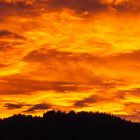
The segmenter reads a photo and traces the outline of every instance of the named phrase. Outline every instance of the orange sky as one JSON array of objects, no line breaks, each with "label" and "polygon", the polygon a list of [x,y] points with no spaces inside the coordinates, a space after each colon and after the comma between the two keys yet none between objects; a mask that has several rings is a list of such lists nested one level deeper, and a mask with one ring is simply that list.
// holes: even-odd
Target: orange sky
[{"label": "orange sky", "polygon": [[6,117],[16,113],[23,113],[35,115],[41,115],[45,110],[56,109],[67,111],[70,110],[82,111],[80,110],[106,112],[115,114],[134,121],[140,121],[140,47],[140,0],[0,0],[0,117]]}]

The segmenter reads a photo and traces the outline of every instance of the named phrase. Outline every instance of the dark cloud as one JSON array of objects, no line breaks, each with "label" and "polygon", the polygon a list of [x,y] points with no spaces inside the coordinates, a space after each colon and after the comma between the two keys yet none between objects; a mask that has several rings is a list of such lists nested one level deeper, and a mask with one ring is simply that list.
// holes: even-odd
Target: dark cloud
[{"label": "dark cloud", "polygon": [[87,98],[86,98],[82,100],[76,101],[74,105],[76,107],[81,107],[79,108],[83,107],[87,107],[89,105],[87,104],[92,104],[96,103],[96,99],[92,96]]},{"label": "dark cloud", "polygon": [[97,56],[92,55],[94,54],[84,53],[79,53],[67,52],[63,52],[56,49],[46,49],[47,47],[46,45],[46,48],[44,48],[30,52],[28,55],[23,58],[23,61],[32,62],[39,62],[44,64],[47,63],[47,66],[51,61],[51,65],[55,64],[56,61],[62,64],[66,65],[67,62],[67,66],[69,61],[72,62],[76,63],[81,62],[85,63],[88,62],[89,64],[93,63],[94,65],[94,62],[104,63],[104,58]]},{"label": "dark cloud", "polygon": [[14,76],[11,79],[10,77],[6,80],[5,78],[5,81],[0,83],[2,86],[2,88],[0,90],[0,94],[7,95],[25,94],[28,93],[36,91],[45,91],[52,90],[58,92],[63,92],[74,91],[79,90],[76,83],[54,81],[42,81],[27,79],[23,77],[16,78],[18,77]]},{"label": "dark cloud", "polygon": [[66,93],[74,91],[80,92],[87,91],[92,89],[97,88],[101,90],[113,88],[116,86],[114,83],[108,83],[101,80],[96,77],[89,83],[85,81],[83,83],[79,81],[80,82],[76,81],[70,82],[70,80],[60,81],[51,81],[43,80],[45,81],[33,80],[25,77],[18,75],[20,76],[12,75],[14,76],[9,76],[4,78],[4,81],[0,81],[1,88],[0,90],[0,94],[2,95],[6,95],[27,94],[31,93],[38,91],[53,91],[61,93]]},{"label": "dark cloud", "polygon": [[117,0],[114,0],[111,5],[111,7],[117,10],[117,11],[126,12],[124,11],[129,12],[138,12],[140,8],[140,1],[138,0],[122,0],[121,2],[117,2]]},{"label": "dark cloud", "polygon": [[0,7],[1,15],[10,15],[15,14],[16,11],[18,15],[18,11],[24,10],[23,11],[24,13],[25,8],[26,10],[28,6],[24,3],[26,2],[19,2],[11,3],[4,1],[0,1],[0,5],[1,9]]},{"label": "dark cloud", "polygon": [[114,102],[118,101],[117,102],[124,100],[125,100],[125,94],[123,95],[122,93],[118,92],[111,93],[108,97],[109,92],[108,94],[106,90],[103,91],[103,90],[100,91],[99,91],[95,94],[97,95],[92,95],[86,98],[79,100],[75,101],[74,106],[75,107],[81,108],[84,107],[89,107],[93,105],[93,106],[97,104],[96,103],[102,104],[102,103],[106,104],[104,103],[109,103],[114,101]]},{"label": "dark cloud", "polygon": [[105,3],[104,5],[100,0],[49,0],[47,4],[47,8],[52,10],[56,9],[60,9],[67,8],[71,9],[77,12],[86,12],[84,11],[92,12],[103,11],[108,9],[108,7]]},{"label": "dark cloud", "polygon": [[111,56],[107,57],[108,62],[110,58],[111,59],[114,61],[140,61],[140,50],[135,50],[137,51],[133,51],[126,53],[128,52],[124,53],[119,53],[113,56]]},{"label": "dark cloud", "polygon": [[46,8],[47,11],[56,10],[60,10],[66,8],[71,9],[78,12],[93,11],[95,12],[100,11],[106,10],[108,9],[108,5],[101,2],[101,0],[45,0],[35,0],[31,2],[30,0],[30,2],[27,0],[16,0],[12,2],[7,2],[3,0],[1,1],[0,2],[0,6],[2,6],[5,11],[6,8],[8,13],[9,11],[9,9],[15,11],[21,11],[21,9],[24,10],[23,12],[30,9],[31,12],[32,10],[32,8],[39,10],[41,8]]},{"label": "dark cloud", "polygon": [[89,12],[93,13],[100,12],[108,10],[109,11],[113,9],[116,11],[120,12],[124,11],[128,12],[139,11],[140,6],[140,2],[137,0],[132,0],[134,1],[129,0],[125,0],[118,2],[115,0],[109,1],[111,2],[106,2],[106,3],[101,0],[48,0],[47,3],[47,8],[50,10],[58,10],[66,8],[73,10],[77,12]]},{"label": "dark cloud", "polygon": [[0,38],[7,38],[11,39],[9,38],[20,39],[26,39],[24,37],[15,33],[11,32],[7,30],[0,30]]},{"label": "dark cloud", "polygon": [[111,6],[119,11],[128,11],[133,9],[133,7],[132,7],[130,2],[126,1],[121,1],[123,2],[116,4],[114,4]]},{"label": "dark cloud", "polygon": [[123,95],[129,94],[133,96],[138,96],[139,98],[140,88],[132,88],[134,89],[124,90],[120,90],[117,92]]},{"label": "dark cloud", "polygon": [[34,8],[34,5],[29,4],[25,1],[18,1],[8,2],[3,0],[1,1],[0,2],[0,14],[1,12],[0,17],[0,22],[3,21],[8,17],[12,16],[17,17],[15,16],[24,17],[29,17],[37,15],[39,15],[39,12],[35,11],[39,9],[35,6]]},{"label": "dark cloud", "polygon": [[42,103],[34,105],[25,111],[23,112],[34,112],[40,110],[47,110],[51,108],[51,105],[45,103]]},{"label": "dark cloud", "polygon": [[25,105],[23,104],[18,103],[16,104],[10,103],[6,103],[4,106],[5,108],[10,109],[18,109],[23,107]]},{"label": "dark cloud", "polygon": [[1,1],[0,2],[0,21],[8,16],[14,16],[27,17],[40,15],[42,13],[42,9],[45,11],[43,12],[48,12],[56,10],[61,10],[65,8],[67,8],[73,10],[78,13],[88,12],[91,13],[96,13],[100,12],[109,11],[113,9],[116,9],[112,11],[116,11],[121,12],[124,11],[131,12],[135,11],[139,11],[140,7],[140,2],[135,0],[136,1],[135,3],[132,1],[127,1],[125,0],[119,3],[113,2],[113,0],[109,3],[103,3],[102,0],[46,0],[48,1],[42,0],[38,0],[31,2],[25,0],[21,1],[22,0],[17,1],[9,2],[3,0]]},{"label": "dark cloud", "polygon": [[43,62],[43,63],[48,60],[48,61],[52,60],[52,62],[55,60],[59,61],[63,61],[63,63],[66,59],[66,61],[68,60],[77,61],[81,61],[81,59],[85,59],[83,60],[87,61],[85,60],[90,61],[92,58],[92,62],[96,61],[100,61],[101,59],[100,57],[94,56],[90,54],[86,53],[79,53],[67,52],[63,52],[56,49],[46,49],[47,47],[45,48],[41,48],[41,49],[30,52],[28,55],[23,58],[24,61],[33,62]]},{"label": "dark cloud", "polygon": [[[94,54],[88,53],[79,53],[67,52],[63,52],[56,49],[48,49],[44,50],[44,48],[41,48],[41,49],[30,52],[28,55],[23,58],[24,61],[35,62],[42,62],[52,59],[57,59],[58,61],[63,59],[64,61],[64,57],[66,60],[70,59],[74,61],[88,61],[88,63],[92,63],[97,62],[101,64],[111,63],[113,60],[115,64],[116,63],[122,61],[139,61],[140,59],[140,50],[122,53],[114,54],[116,55],[102,56],[98,56]],[[47,46],[46,47],[47,49]]]},{"label": "dark cloud", "polygon": [[25,1],[23,0],[22,2],[21,0],[17,1],[9,2],[3,0],[1,1],[0,2],[0,22],[4,21],[7,17],[13,17],[11,16],[18,17],[25,17],[29,18],[39,16],[43,13],[41,12],[48,12],[61,10],[66,9],[64,8],[70,9],[76,12],[78,17],[79,12],[80,14],[85,13],[94,15],[95,14],[107,11],[113,11],[122,12],[126,11],[127,12],[131,12],[135,11],[138,12],[140,8],[140,3],[138,0],[134,5],[132,1],[124,1],[120,3],[103,3],[102,0],[46,0],[48,1],[42,0],[37,0],[33,2]]},{"label": "dark cloud", "polygon": [[[0,64],[0,68],[4,68],[8,66],[9,65]],[[0,48],[1,48],[1,47],[0,46]]]},{"label": "dark cloud", "polygon": [[33,105],[29,104],[17,103],[5,103],[4,106],[5,108],[10,109],[19,109],[25,107],[23,106],[30,107],[28,109],[23,112],[34,112],[40,110],[46,110],[51,108],[51,105],[50,105],[46,103],[41,103]]},{"label": "dark cloud", "polygon": [[[3,52],[5,54],[11,51],[11,52],[13,51],[14,52],[13,50],[16,50],[15,46],[17,46],[17,45],[23,45],[23,42],[22,41],[21,42],[16,42],[16,40],[13,41],[13,43],[10,42],[9,41],[10,38],[9,37],[6,37],[6,41],[0,41],[0,52]],[[11,51],[12,50],[12,51]],[[9,57],[10,57],[10,56]]]}]

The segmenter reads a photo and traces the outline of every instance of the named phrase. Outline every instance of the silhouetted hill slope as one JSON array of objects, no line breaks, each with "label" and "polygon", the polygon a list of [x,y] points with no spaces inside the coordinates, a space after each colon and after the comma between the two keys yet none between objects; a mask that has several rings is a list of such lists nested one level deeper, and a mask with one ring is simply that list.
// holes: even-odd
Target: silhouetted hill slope
[{"label": "silhouetted hill slope", "polygon": [[36,117],[21,115],[15,115],[13,116],[0,121],[0,140],[140,140],[140,125],[139,123],[135,123],[129,122],[117,117],[110,115],[101,113],[83,112],[76,113],[72,111],[68,113],[64,113],[59,111],[50,111],[46,113],[44,113],[43,117]]}]

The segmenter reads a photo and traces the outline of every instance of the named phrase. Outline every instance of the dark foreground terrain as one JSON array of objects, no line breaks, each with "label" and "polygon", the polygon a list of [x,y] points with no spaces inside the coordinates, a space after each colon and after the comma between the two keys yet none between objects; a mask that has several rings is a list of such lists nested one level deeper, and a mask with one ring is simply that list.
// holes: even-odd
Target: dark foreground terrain
[{"label": "dark foreground terrain", "polygon": [[120,118],[114,117],[114,116],[101,113],[82,112],[76,113],[72,111],[68,113],[64,113],[59,111],[55,112],[56,111],[50,111],[46,113],[44,113],[43,117],[36,117],[21,115],[15,115],[9,118],[3,119],[5,120],[0,120],[0,140],[140,140],[140,124],[126,121]]}]

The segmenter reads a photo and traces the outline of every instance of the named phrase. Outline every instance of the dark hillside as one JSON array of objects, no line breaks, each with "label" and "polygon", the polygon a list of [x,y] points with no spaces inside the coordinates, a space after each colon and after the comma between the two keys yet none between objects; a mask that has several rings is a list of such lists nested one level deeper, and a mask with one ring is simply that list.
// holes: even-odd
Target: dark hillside
[{"label": "dark hillside", "polygon": [[50,111],[46,113],[44,113],[43,117],[36,117],[21,115],[15,115],[13,116],[0,121],[0,140],[140,140],[140,124],[136,123],[129,122],[117,117],[110,115],[101,113],[83,112],[76,113],[72,111],[68,113],[64,113],[59,111]]}]

